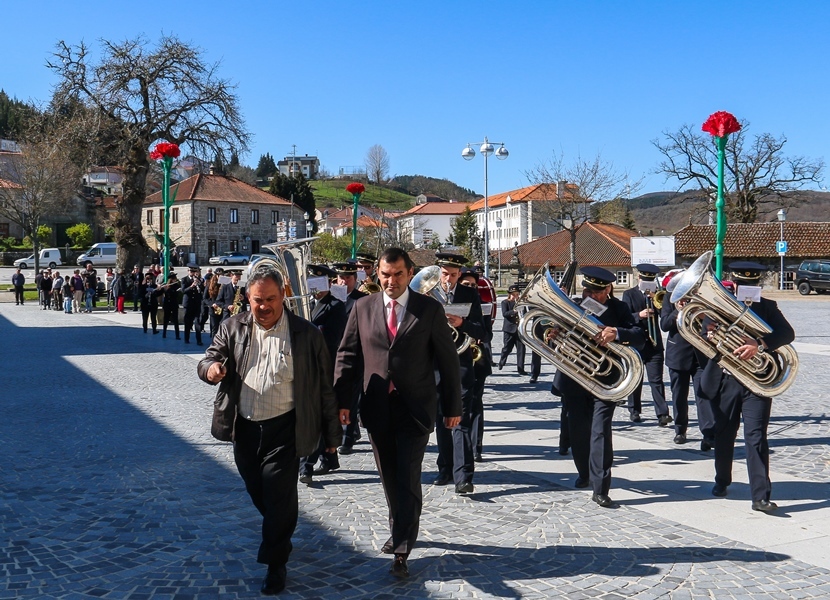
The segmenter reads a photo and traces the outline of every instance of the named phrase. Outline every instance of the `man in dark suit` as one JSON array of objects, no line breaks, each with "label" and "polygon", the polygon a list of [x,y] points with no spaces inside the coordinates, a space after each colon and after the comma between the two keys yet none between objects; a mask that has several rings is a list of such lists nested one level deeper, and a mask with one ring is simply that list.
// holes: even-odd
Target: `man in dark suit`
[{"label": "man in dark suit", "polygon": [[163,312],[163,318],[162,337],[166,338],[168,324],[172,324],[174,328],[176,340],[180,340],[179,309],[180,303],[181,285],[176,274],[170,270],[167,282],[159,288],[163,290],[162,304]]},{"label": "man in dark suit", "polygon": [[[616,403],[596,398],[576,381],[558,371],[555,377],[553,387],[560,393],[568,416],[569,438],[573,458],[578,474],[575,486],[579,488],[593,487],[592,500],[602,507],[609,507],[614,504],[609,495],[613,457],[612,434],[612,421]],[[594,339],[601,347],[615,341],[637,348],[642,347],[646,335],[636,324],[627,305],[612,296],[612,284],[617,278],[603,267],[581,267],[583,278],[583,303],[587,297],[606,308],[602,313],[594,316],[605,326]],[[554,328],[550,333],[549,342],[555,338],[558,331]]]},{"label": "man in dark suit", "polygon": [[[658,266],[642,262],[635,267],[639,274],[639,286],[626,290],[621,299],[627,304],[635,322],[646,334],[645,344],[639,352],[644,364],[659,425],[664,428],[673,420],[668,413],[663,377],[664,351],[662,336],[658,323],[658,316],[651,299],[657,291],[656,278],[659,272]],[[641,398],[643,385],[642,381],[628,399],[628,408],[632,422],[640,422],[642,410]]]},{"label": "man in dark suit", "polygon": [[[712,400],[715,419],[715,484],[712,489],[712,495],[719,497],[726,496],[728,487],[732,481],[732,465],[735,441],[742,416],[744,428],[744,440],[753,511],[771,512],[777,509],[777,505],[770,501],[771,487],[769,476],[769,449],[767,435],[772,403],[771,398],[758,396],[743,385],[715,360],[708,360],[699,352],[698,357],[703,366],[700,386],[701,394]],[[747,336],[744,344],[735,349],[734,354],[742,360],[752,359],[759,353],[769,352],[791,343],[795,337],[794,331],[774,301],[761,297],[759,302],[753,302],[751,310],[767,323],[773,331],[755,340]],[[736,295],[740,297],[741,286],[760,287],[762,277],[767,268],[755,262],[736,262],[729,265],[736,288]]]},{"label": "man in dark suit", "polygon": [[[465,494],[474,492],[473,480],[475,463],[474,458],[473,428],[475,396],[475,374],[471,349],[467,348],[459,357],[462,394],[462,410],[460,425],[451,430],[443,426],[444,415],[439,408],[436,419],[436,435],[438,447],[437,467],[438,475],[434,481],[434,485],[445,485],[454,481],[456,493]],[[457,254],[438,252],[436,256],[436,264],[441,268],[439,285],[449,305],[458,304],[470,305],[469,312],[465,317],[447,313],[447,322],[459,333],[456,344],[460,345],[467,335],[473,341],[486,338],[486,333],[482,320],[480,297],[477,290],[459,285],[461,271],[467,261],[466,257]],[[436,371],[436,377],[440,379],[441,373]],[[442,392],[439,387],[439,399]]]},{"label": "man in dark suit", "polygon": [[194,330],[197,345],[202,346],[202,327],[200,318],[204,288],[204,281],[200,275],[200,269],[198,265],[191,262],[188,266],[189,274],[182,279],[182,304],[184,311],[184,343],[189,345],[191,330]]},{"label": "man in dark suit", "polygon": [[[669,295],[672,287],[670,283],[661,311],[660,322],[661,329],[668,334],[665,349],[665,364],[669,372],[675,428],[675,444],[684,444],[687,440],[689,397],[690,381],[694,389],[699,429],[702,435],[701,451],[709,451],[714,445],[714,418],[711,403],[700,395],[699,386],[701,369],[693,346],[679,334],[677,326],[678,307],[669,301]],[[681,301],[680,309],[686,302]]]},{"label": "man in dark suit", "polygon": [[[247,310],[248,302],[245,287],[240,285],[241,270],[235,270],[225,272],[231,275],[231,283],[223,284],[220,289],[216,302],[217,305],[222,308],[222,319],[223,321],[236,314],[243,312]],[[238,311],[235,305],[238,304]]]},{"label": "man in dark suit", "polygon": [[515,309],[516,302],[519,296],[520,292],[519,286],[514,284],[508,287],[508,297],[501,302],[501,309],[503,320],[502,326],[503,336],[503,345],[497,369],[501,370],[506,363],[508,357],[515,346],[517,355],[517,369],[519,374],[523,375],[527,374],[524,367],[526,350],[524,344],[519,337],[518,333],[519,313]]},{"label": "man in dark suit", "polygon": [[413,276],[414,265],[407,253],[396,247],[383,252],[379,262],[379,279],[383,292],[359,299],[351,311],[335,367],[335,389],[338,399],[342,424],[349,424],[355,381],[362,381],[361,418],[369,433],[377,466],[388,503],[391,537],[382,548],[383,552],[395,555],[391,571],[397,577],[408,577],[407,557],[416,543],[422,505],[421,470],[425,449],[435,422],[438,400],[438,389],[433,369],[436,364],[440,370],[441,402],[446,426],[451,428],[460,424],[461,390],[459,361],[442,306],[434,299],[410,290],[408,286]]}]

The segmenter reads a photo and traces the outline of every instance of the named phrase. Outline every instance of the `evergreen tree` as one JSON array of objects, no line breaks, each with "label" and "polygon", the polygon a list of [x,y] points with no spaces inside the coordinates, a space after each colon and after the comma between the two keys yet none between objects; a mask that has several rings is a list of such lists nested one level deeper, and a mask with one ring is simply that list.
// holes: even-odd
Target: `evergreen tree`
[{"label": "evergreen tree", "polygon": [[229,164],[228,165],[228,171],[232,171],[237,168],[240,167],[240,163],[239,158],[237,152],[232,152]]},{"label": "evergreen tree", "polygon": [[293,177],[277,173],[272,180],[269,189],[269,193],[294,202],[299,207],[310,215],[314,215],[315,211],[315,200],[312,188],[310,186],[307,179],[300,172]]},{"label": "evergreen tree", "polygon": [[260,156],[260,157],[256,171],[256,176],[259,178],[265,178],[273,176],[277,171],[275,160],[269,152]]},{"label": "evergreen tree", "polygon": [[478,230],[475,216],[467,206],[461,214],[457,217],[453,223],[450,235],[447,241],[457,247],[464,248],[464,253],[470,260],[474,260],[479,254],[482,244],[482,240]]}]

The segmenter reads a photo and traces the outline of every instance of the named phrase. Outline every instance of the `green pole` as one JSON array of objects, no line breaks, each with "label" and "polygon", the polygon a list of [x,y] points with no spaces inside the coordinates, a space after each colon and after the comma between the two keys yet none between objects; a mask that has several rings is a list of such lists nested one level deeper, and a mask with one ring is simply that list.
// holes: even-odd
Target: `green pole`
[{"label": "green pole", "polygon": [[716,141],[718,154],[718,188],[716,204],[716,243],[715,247],[716,275],[719,280],[722,279],[723,269],[724,241],[727,228],[727,222],[725,212],[724,187],[724,173],[725,151],[728,136],[725,135],[720,137],[716,137]]},{"label": "green pole", "polygon": [[360,195],[359,193],[357,194],[353,194],[353,224],[352,233],[351,256],[352,259],[356,259],[357,241],[357,230],[358,210]]},{"label": "green pole", "polygon": [[163,179],[162,196],[164,209],[164,283],[167,283],[170,269],[170,207],[172,203],[170,200],[170,188],[172,161],[172,157],[164,157],[162,162],[163,166]]}]

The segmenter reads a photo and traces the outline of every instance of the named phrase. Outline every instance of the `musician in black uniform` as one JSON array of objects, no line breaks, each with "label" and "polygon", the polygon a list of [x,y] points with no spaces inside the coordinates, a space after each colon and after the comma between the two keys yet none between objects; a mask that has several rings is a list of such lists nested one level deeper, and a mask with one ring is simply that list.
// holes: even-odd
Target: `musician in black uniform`
[{"label": "musician in black uniform", "polygon": [[[646,263],[636,265],[641,285],[646,288],[650,287],[654,290],[645,292],[638,287],[630,288],[623,293],[622,300],[627,304],[635,322],[646,334],[645,344],[639,352],[644,364],[647,378],[649,382],[653,401],[658,422],[661,427],[667,426],[672,420],[668,413],[663,376],[664,352],[662,336],[659,326],[659,316],[653,306],[652,298],[656,289],[655,279],[660,270],[657,266]],[[643,381],[628,398],[628,407],[631,421],[640,423],[642,410],[641,398]],[[655,339],[649,339],[652,334]],[[649,322],[651,321],[651,334]]]},{"label": "musician in black uniform", "polygon": [[[577,488],[593,487],[592,500],[602,507],[609,507],[614,504],[609,495],[613,457],[612,432],[611,426],[616,402],[599,400],[571,378],[558,371],[554,380],[554,389],[560,393],[568,415],[569,439],[578,476],[575,484]],[[595,317],[605,326],[597,336],[596,341],[602,346],[614,341],[637,348],[641,348],[645,341],[645,334],[635,322],[627,305],[612,296],[612,285],[616,278],[611,272],[600,267],[581,267],[583,278],[583,300],[589,298],[605,306],[605,311]],[[555,327],[550,334],[555,337],[556,333]]]},{"label": "musician in black uniform", "polygon": [[375,270],[375,266],[377,262],[377,258],[371,254],[364,252],[360,253],[356,253],[356,261],[360,270],[362,270],[365,274],[365,280],[377,284],[378,282],[378,278]]},{"label": "musician in black uniform", "polygon": [[[474,441],[473,430],[475,377],[472,350],[469,348],[459,355],[462,395],[462,411],[460,424],[451,430],[444,426],[444,417],[440,408],[440,384],[439,388],[439,406],[436,421],[436,436],[439,449],[437,463],[439,473],[433,484],[444,485],[454,481],[456,493],[461,494],[471,493],[475,490],[472,482],[474,473]],[[448,323],[459,332],[459,344],[466,333],[473,340],[484,339],[486,335],[483,323],[480,298],[477,290],[457,284],[462,270],[467,261],[466,257],[451,253],[436,253],[436,264],[441,267],[441,280],[439,284],[446,295],[449,304],[471,304],[469,314],[465,317],[447,314]],[[436,378],[440,378],[440,372],[436,369]]]},{"label": "musician in black uniform", "polygon": [[182,305],[184,309],[184,343],[189,345],[191,330],[194,330],[197,345],[202,346],[202,327],[201,323],[202,301],[205,284],[200,275],[200,269],[198,265],[194,263],[188,264],[189,275],[182,279]]},{"label": "musician in black uniform", "polygon": [[[689,418],[689,390],[691,381],[695,394],[695,401],[697,409],[698,426],[703,438],[701,442],[701,451],[709,451],[714,445],[714,418],[711,403],[700,395],[699,387],[701,370],[694,347],[679,334],[677,326],[678,307],[669,301],[669,288],[661,310],[660,321],[661,330],[668,333],[665,350],[665,364],[669,372],[674,418],[675,435],[674,442],[679,445],[687,442],[686,436]],[[680,309],[686,301],[680,301]]]},{"label": "musician in black uniform", "polygon": [[[366,293],[357,289],[357,272],[360,266],[356,260],[351,259],[347,261],[334,263],[333,267],[337,274],[337,284],[346,287],[347,297],[345,304],[347,318],[350,313],[354,304],[358,299],[367,295]],[[350,422],[344,429],[343,440],[339,452],[344,455],[352,454],[354,445],[361,437],[359,419],[359,407],[362,389],[361,382],[357,381],[355,387],[352,406],[350,412]]]},{"label": "musician in black uniform", "polygon": [[[240,285],[241,270],[230,270],[225,272],[231,276],[231,283],[223,284],[222,285],[215,303],[222,309],[222,321],[226,320],[232,316],[247,311],[248,303],[245,287]],[[235,307],[236,303],[239,306],[238,311]]]},{"label": "musician in black uniform", "polygon": [[[773,512],[778,506],[770,501],[771,487],[769,476],[769,449],[767,436],[772,400],[754,394],[724,369],[714,360],[707,360],[703,366],[700,388],[702,394],[712,399],[715,418],[715,484],[712,489],[712,495],[720,497],[726,496],[728,487],[732,481],[732,468],[734,444],[742,416],[743,418],[745,451],[752,501],[752,511]],[[758,352],[769,352],[792,342],[795,337],[794,331],[774,301],[762,297],[759,302],[752,303],[751,309],[770,326],[772,332],[757,339],[747,338],[744,344],[733,352],[743,360],[752,359]],[[751,262],[736,262],[729,265],[733,280],[737,287],[736,295],[740,294],[740,286],[760,286],[765,266]],[[701,362],[706,359],[699,354]]]},{"label": "musician in black uniform", "polygon": [[519,285],[514,284],[508,287],[508,297],[501,302],[503,341],[503,345],[497,369],[502,370],[506,362],[515,345],[517,358],[517,370],[519,374],[523,375],[527,374],[524,367],[525,363],[526,349],[518,334],[518,325],[520,317],[515,305],[520,293]]},{"label": "musician in black uniform", "polygon": [[158,288],[163,290],[162,306],[163,308],[163,318],[162,337],[166,338],[168,324],[172,323],[174,327],[176,340],[180,340],[179,308],[180,302],[181,284],[178,280],[177,274],[171,271],[168,274],[168,279],[166,283]]},{"label": "musician in black uniform", "polygon": [[[473,403],[472,432],[475,462],[482,462],[484,423],[484,414],[483,397],[486,379],[492,372],[492,353],[491,349],[492,329],[492,319],[489,313],[481,315],[486,337],[475,341],[481,352],[480,358],[474,362],[474,369],[475,382],[473,390]],[[459,279],[459,284],[476,290],[481,298],[478,285],[479,273],[474,268],[464,268]]]},{"label": "musician in black uniform", "polygon": [[[317,327],[321,332],[331,360],[329,372],[333,373],[337,350],[344,333],[347,319],[345,303],[334,297],[328,288],[313,295],[315,303],[311,313],[311,323]],[[323,475],[340,468],[337,451],[327,452],[325,441],[321,438],[318,448],[313,454],[300,458],[299,481],[310,486],[313,482],[313,475]],[[307,272],[309,277],[325,277],[330,279],[336,276],[336,272],[325,265],[308,265]],[[319,468],[314,468],[319,458],[321,462]]]}]

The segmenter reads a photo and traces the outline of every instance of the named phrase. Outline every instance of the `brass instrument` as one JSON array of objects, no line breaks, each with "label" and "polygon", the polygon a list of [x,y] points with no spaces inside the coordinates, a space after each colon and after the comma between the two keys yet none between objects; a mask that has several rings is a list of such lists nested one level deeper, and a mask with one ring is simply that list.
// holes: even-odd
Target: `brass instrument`
[{"label": "brass instrument", "polygon": [[656,346],[661,335],[659,325],[658,314],[662,307],[663,301],[665,294],[665,290],[659,289],[655,292],[645,292],[646,309],[650,310],[646,318],[647,328],[647,335],[649,340],[652,345]]},{"label": "brass instrument", "polygon": [[[750,360],[740,360],[733,353],[737,348],[745,344],[746,338],[756,339],[772,332],[769,325],[749,308],[751,303],[742,304],[718,281],[711,267],[712,252],[708,251],[699,257],[688,270],[672,279],[677,281],[671,296],[671,302],[679,305],[685,301],[685,305],[679,308],[677,320],[678,332],[698,350],[715,361],[753,393],[763,397],[773,397],[786,391],[794,382],[799,362],[797,354],[792,345],[785,345],[773,351],[759,352]],[[709,324],[715,324],[714,329],[705,334]]]},{"label": "brass instrument", "polygon": [[240,312],[242,305],[243,301],[242,294],[242,290],[241,286],[238,286],[235,294],[233,302],[229,310],[230,316],[236,316]]},{"label": "brass instrument", "polygon": [[368,294],[372,294],[377,293],[382,291],[381,286],[368,278],[364,279],[358,287],[358,290],[364,293]]},{"label": "brass instrument", "polygon": [[662,289],[658,289],[655,293],[652,298],[652,302],[654,306],[654,308],[658,311],[662,310],[663,304],[665,300],[666,290]]},{"label": "brass instrument", "polygon": [[474,364],[478,362],[483,356],[483,352],[480,346],[475,343],[471,343],[470,347],[472,352],[473,362]]},{"label": "brass instrument", "polygon": [[[433,265],[421,269],[413,278],[410,283],[410,287],[417,292],[431,297],[438,301],[443,305],[449,304],[449,299],[446,291],[442,289],[440,280],[441,270],[439,266]],[[456,344],[457,353],[461,355],[471,346],[473,341],[468,334],[459,331],[448,323],[452,333],[453,342]]]},{"label": "brass instrument", "polygon": [[311,320],[311,295],[307,283],[307,268],[310,263],[310,247],[316,237],[286,241],[261,246],[273,252],[274,256],[261,256],[250,263],[248,269],[248,277],[258,267],[264,265],[270,266],[277,270],[283,278],[286,304],[293,313],[307,320]]},{"label": "brass instrument", "polygon": [[223,309],[221,306],[217,306],[213,308],[214,314],[217,316],[221,316],[223,311]]},{"label": "brass instrument", "polygon": [[[595,397],[605,401],[616,402],[623,400],[636,389],[642,379],[643,367],[639,354],[632,348],[616,342],[601,346],[595,341],[595,337],[604,326],[598,319],[581,308],[564,292],[557,286],[549,271],[549,265],[545,264],[536,274],[517,300],[516,307],[522,306],[528,309],[519,321],[519,336],[526,345],[553,364],[559,371],[573,379]],[[555,330],[557,334],[548,342],[549,334]],[[543,332],[541,339],[534,333],[538,330]]]}]

